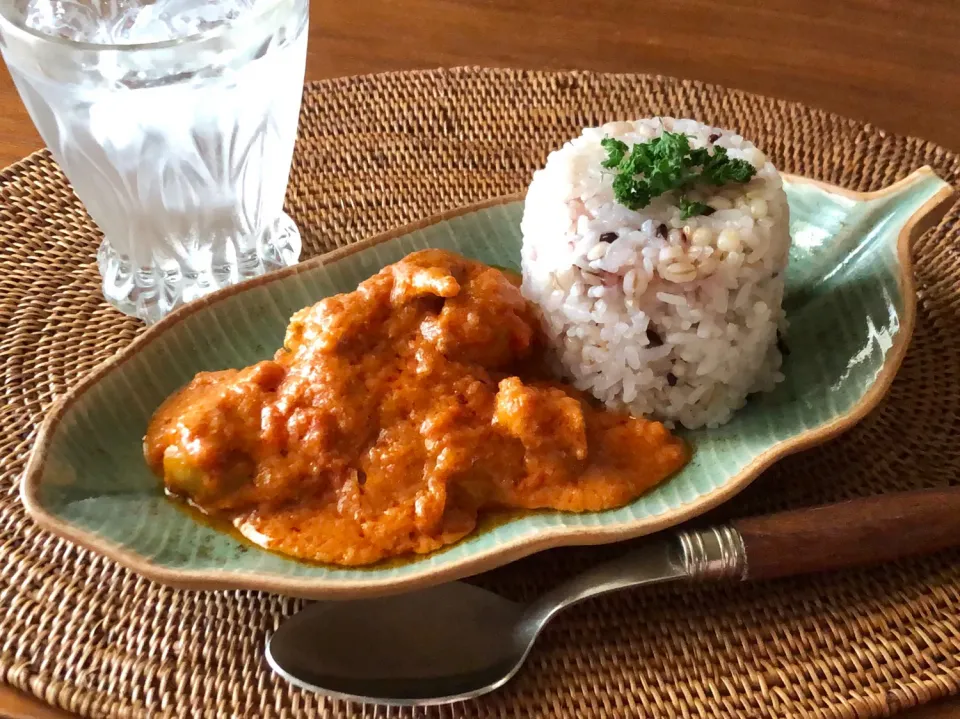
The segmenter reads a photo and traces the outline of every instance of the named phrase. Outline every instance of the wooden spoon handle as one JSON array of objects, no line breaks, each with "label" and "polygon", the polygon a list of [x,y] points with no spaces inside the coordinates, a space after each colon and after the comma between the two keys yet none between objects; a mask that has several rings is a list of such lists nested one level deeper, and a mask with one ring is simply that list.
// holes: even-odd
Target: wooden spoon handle
[{"label": "wooden spoon handle", "polygon": [[836,504],[738,520],[731,523],[742,538],[746,559],[745,579],[760,579],[837,569],[892,560],[960,545],[960,487],[894,493],[853,500]]}]

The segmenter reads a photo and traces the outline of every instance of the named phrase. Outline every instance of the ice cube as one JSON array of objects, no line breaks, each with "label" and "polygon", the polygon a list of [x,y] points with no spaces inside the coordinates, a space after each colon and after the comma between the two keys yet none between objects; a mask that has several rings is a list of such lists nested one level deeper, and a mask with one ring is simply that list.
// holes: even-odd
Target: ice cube
[{"label": "ice cube", "polygon": [[96,44],[136,44],[178,39],[206,31],[223,23],[234,20],[255,4],[256,0],[27,0],[24,12],[24,22],[27,27],[49,35]]}]

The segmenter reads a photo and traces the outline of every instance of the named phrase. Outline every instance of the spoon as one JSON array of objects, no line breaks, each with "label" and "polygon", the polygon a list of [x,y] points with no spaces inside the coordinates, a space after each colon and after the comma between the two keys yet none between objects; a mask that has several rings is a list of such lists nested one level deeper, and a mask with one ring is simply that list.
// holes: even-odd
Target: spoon
[{"label": "spoon", "polygon": [[819,507],[733,521],[730,525],[701,530],[685,530],[651,540],[623,556],[585,571],[525,606],[461,581],[403,594],[362,600],[313,603],[283,624],[267,643],[267,659],[273,669],[295,685],[337,698],[393,705],[423,705],[447,703],[475,697],[500,688],[518,672],[543,627],[560,611],[579,601],[617,590],[677,580],[764,579],[869,564],[960,545],[960,487],[896,493]]}]

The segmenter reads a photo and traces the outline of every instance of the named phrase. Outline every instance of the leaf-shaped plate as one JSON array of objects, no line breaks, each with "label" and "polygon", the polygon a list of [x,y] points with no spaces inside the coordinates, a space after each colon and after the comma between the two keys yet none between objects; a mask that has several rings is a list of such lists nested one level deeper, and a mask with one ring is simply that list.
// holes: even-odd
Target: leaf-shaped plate
[{"label": "leaf-shaped plate", "polygon": [[886,392],[906,350],[914,322],[916,304],[910,263],[909,240],[941,217],[953,191],[927,167],[885,190],[862,195],[793,176],[785,178],[791,210],[792,249],[786,302],[791,353],[784,367],[786,379],[774,392],[755,398],[723,428],[686,433],[694,448],[694,459],[677,475],[622,509],[596,513],[539,512],[512,518],[434,554],[360,570],[304,564],[259,549],[196,521],[165,498],[159,482],[145,466],[140,445],[149,417],[162,400],[199,371],[244,366],[268,357],[281,345],[288,318],[295,311],[326,296],[355,289],[358,282],[414,250],[430,247],[448,248],[491,264],[518,267],[522,200],[507,197],[449,213],[220,292],[182,308],[148,330],[129,347],[91,373],[53,406],[41,429],[22,486],[22,500],[39,525],[160,582],[195,589],[249,588],[312,597],[346,597],[387,593],[470,575],[552,546],[609,542],[658,531],[704,512],[734,495],[777,459],[835,436],[865,415]]}]

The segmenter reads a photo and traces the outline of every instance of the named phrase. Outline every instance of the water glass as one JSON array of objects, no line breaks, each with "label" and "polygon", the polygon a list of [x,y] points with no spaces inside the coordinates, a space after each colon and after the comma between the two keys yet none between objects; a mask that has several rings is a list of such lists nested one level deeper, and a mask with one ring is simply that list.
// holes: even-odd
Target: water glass
[{"label": "water glass", "polygon": [[306,58],[308,0],[0,0],[0,48],[21,96],[39,132],[104,237],[97,256],[105,298],[119,310],[153,323],[177,306],[224,286],[297,262],[301,248],[300,231],[282,209],[294,146]]}]

